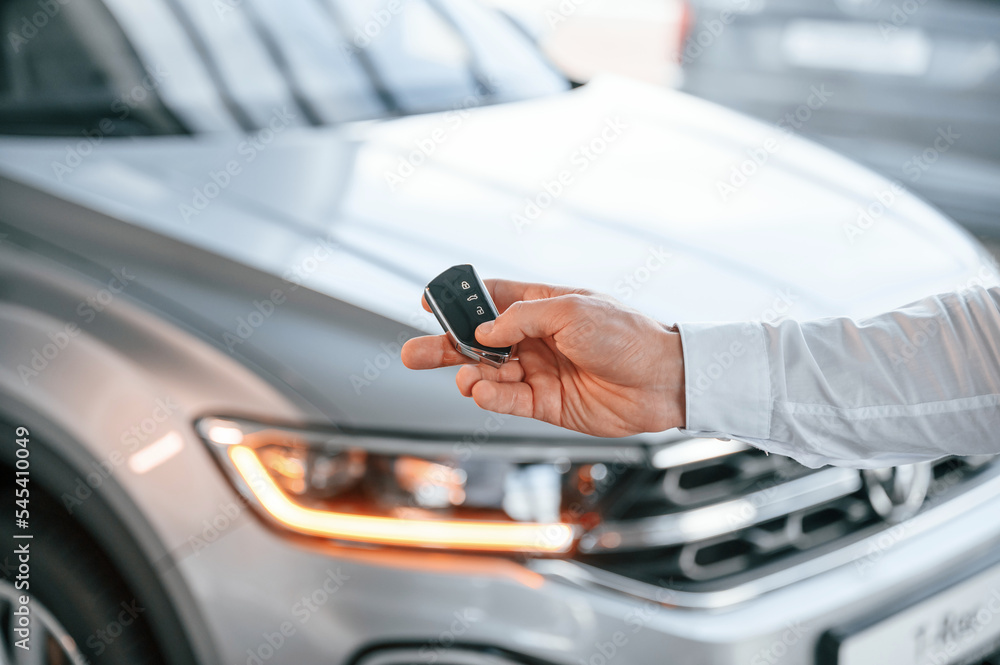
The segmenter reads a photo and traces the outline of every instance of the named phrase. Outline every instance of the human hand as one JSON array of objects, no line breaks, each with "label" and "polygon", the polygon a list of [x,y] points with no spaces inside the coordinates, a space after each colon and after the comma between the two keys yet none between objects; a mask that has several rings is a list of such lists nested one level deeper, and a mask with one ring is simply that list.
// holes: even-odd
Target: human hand
[{"label": "human hand", "polygon": [[616,437],[645,432],[654,432],[685,425],[684,370],[680,334],[609,297],[584,290],[503,280],[484,280],[500,313],[497,320],[480,325],[476,332],[477,340],[486,346],[501,347],[517,344],[516,358],[495,369],[459,354],[445,335],[420,337],[407,341],[402,350],[402,362],[411,369],[428,369],[463,364],[455,379],[460,391],[483,408],[500,413],[529,417],[595,436]]}]

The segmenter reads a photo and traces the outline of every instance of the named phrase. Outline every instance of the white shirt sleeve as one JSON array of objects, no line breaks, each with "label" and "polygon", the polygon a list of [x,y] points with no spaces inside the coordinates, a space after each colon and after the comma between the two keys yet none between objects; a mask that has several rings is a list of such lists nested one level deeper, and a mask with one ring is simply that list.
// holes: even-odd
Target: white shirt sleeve
[{"label": "white shirt sleeve", "polygon": [[686,368],[687,434],[738,439],[766,451],[789,456],[811,468],[827,464],[867,468],[900,465],[952,455],[1000,454],[1000,287],[937,295],[869,319],[830,318],[806,322],[785,321],[775,325],[756,323],[678,323]]}]

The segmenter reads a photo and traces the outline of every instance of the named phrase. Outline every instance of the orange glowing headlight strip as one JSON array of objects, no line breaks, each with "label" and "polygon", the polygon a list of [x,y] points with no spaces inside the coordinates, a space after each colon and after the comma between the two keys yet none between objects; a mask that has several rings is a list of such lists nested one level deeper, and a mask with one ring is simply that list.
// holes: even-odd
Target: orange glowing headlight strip
[{"label": "orange glowing headlight strip", "polygon": [[421,520],[359,515],[332,512],[308,508],[295,503],[278,487],[252,448],[235,444],[228,448],[228,456],[262,507],[278,522],[298,532],[346,540],[409,546],[498,551],[559,553],[568,551],[572,544],[574,535],[572,526],[561,523],[528,523],[444,520]]}]

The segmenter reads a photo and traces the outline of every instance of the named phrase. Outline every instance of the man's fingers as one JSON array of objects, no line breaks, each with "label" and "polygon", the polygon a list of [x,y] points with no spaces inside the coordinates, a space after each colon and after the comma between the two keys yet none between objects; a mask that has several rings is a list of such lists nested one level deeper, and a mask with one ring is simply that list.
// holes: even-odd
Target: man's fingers
[{"label": "man's fingers", "polygon": [[484,282],[492,297],[499,312],[503,312],[516,302],[527,300],[537,300],[571,294],[590,295],[588,290],[538,283],[530,283],[499,279],[485,279]]},{"label": "man's fingers", "polygon": [[411,369],[432,369],[440,367],[476,362],[457,352],[448,338],[444,335],[419,337],[408,340],[402,347],[401,358],[404,365]]},{"label": "man's fingers", "polygon": [[482,380],[475,383],[472,388],[471,395],[477,404],[481,408],[503,414],[510,414],[525,417],[532,417],[534,412],[532,388],[525,382],[499,382]]},{"label": "man's fingers", "polygon": [[585,309],[581,305],[580,297],[575,295],[565,295],[541,300],[527,300],[514,303],[494,321],[483,324],[476,329],[476,339],[487,346],[502,347],[515,344],[526,338],[542,338],[552,336],[568,326],[578,326],[584,323]]},{"label": "man's fingers", "polygon": [[462,395],[468,397],[472,396],[472,387],[479,381],[486,380],[500,382],[518,382],[524,380],[525,372],[517,360],[504,363],[500,368],[496,368],[481,364],[469,365],[460,368],[456,376],[456,384]]},{"label": "man's fingers", "polygon": [[[591,295],[588,290],[583,289],[536,283],[521,282],[501,279],[485,279],[484,282],[499,312],[503,312],[515,302],[526,300],[537,300],[570,294]],[[421,307],[428,312],[433,312],[422,294],[421,299]]]}]

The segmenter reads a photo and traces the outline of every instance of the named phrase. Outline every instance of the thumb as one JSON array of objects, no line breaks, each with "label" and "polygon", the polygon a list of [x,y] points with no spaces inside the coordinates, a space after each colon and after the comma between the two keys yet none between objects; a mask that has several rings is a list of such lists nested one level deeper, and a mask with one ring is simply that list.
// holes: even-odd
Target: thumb
[{"label": "thumb", "polygon": [[551,298],[515,302],[493,321],[484,323],[477,328],[476,333],[477,340],[489,346],[498,347],[510,346],[519,342],[526,338],[543,338],[553,336],[566,327],[585,317],[583,302],[584,296],[573,294]]}]

